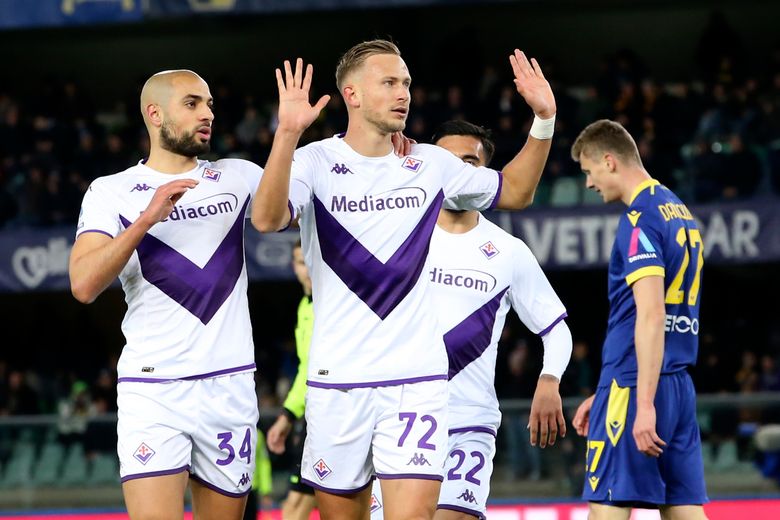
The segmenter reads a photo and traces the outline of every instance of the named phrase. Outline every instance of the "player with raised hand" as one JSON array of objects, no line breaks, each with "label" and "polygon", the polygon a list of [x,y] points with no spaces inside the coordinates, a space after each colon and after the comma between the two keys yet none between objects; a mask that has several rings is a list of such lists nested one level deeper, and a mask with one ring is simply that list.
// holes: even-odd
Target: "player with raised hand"
[{"label": "player with raised hand", "polygon": [[429,303],[428,247],[441,207],[478,211],[494,207],[518,210],[530,204],[550,149],[555,113],[555,98],[537,63],[516,50],[510,59],[518,91],[537,115],[528,141],[502,172],[466,164],[447,151],[433,145],[414,145],[410,154],[400,158],[393,153],[392,135],[404,129],[409,110],[411,77],[396,45],[382,39],[354,45],[341,59],[336,72],[337,85],[349,111],[347,134],[319,141],[295,150],[303,131],[316,117],[327,100],[325,96],[312,106],[308,101],[312,70],[297,59],[294,71],[289,61],[276,73],[280,99],[279,122],[251,218],[260,231],[274,231],[299,220],[303,245],[312,280],[316,317],[309,361],[306,419],[308,428],[302,463],[303,480],[315,488],[322,518],[360,519],[368,512],[371,478],[376,474],[383,486],[385,519],[433,518],[442,478],[440,471],[447,454],[447,354],[436,326],[437,318]]}]

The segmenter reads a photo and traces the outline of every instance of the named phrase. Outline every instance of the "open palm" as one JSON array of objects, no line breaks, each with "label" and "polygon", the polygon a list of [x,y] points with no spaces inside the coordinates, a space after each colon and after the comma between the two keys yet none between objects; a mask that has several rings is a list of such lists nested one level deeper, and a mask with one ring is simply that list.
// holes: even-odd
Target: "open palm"
[{"label": "open palm", "polygon": [[311,64],[307,65],[304,72],[303,60],[298,57],[294,73],[289,60],[284,60],[284,78],[280,69],[275,69],[279,92],[278,129],[292,132],[301,133],[312,124],[330,99],[328,95],[322,96],[316,104],[312,106],[309,102],[309,94],[313,73],[313,68]]},{"label": "open palm", "polygon": [[537,116],[543,119],[551,118],[556,112],[555,99],[551,88],[544,76],[537,61],[534,57],[529,61],[522,51],[515,49],[514,54],[510,56],[510,61],[515,77],[514,82],[519,93]]}]

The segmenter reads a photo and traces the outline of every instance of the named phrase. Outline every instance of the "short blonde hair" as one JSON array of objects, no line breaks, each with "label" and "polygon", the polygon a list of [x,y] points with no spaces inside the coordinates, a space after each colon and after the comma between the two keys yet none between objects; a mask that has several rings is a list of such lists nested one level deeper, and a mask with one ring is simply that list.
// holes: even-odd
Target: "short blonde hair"
[{"label": "short blonde hair", "polygon": [[368,57],[375,55],[388,54],[396,55],[400,57],[401,53],[398,47],[393,43],[389,41],[381,39],[369,40],[356,45],[349,49],[340,59],[336,71],[336,82],[340,91],[347,75],[360,67]]},{"label": "short blonde hair", "polygon": [[592,123],[583,129],[573,144],[571,150],[571,158],[578,163],[581,155],[585,155],[589,158],[595,160],[604,153],[609,152],[626,161],[642,166],[642,162],[635,141],[625,128],[618,123],[607,119],[603,119]]}]

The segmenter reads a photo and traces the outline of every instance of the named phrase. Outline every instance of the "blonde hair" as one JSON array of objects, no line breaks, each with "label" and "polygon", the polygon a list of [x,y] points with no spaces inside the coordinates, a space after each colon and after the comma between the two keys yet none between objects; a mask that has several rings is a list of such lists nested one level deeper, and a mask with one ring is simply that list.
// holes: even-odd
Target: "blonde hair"
[{"label": "blonde hair", "polygon": [[595,160],[604,153],[608,152],[612,153],[622,160],[642,166],[642,162],[635,141],[625,128],[618,123],[607,119],[603,119],[592,123],[582,130],[573,144],[571,150],[571,157],[575,162],[579,162],[580,156],[585,155],[589,158]]},{"label": "blonde hair", "polygon": [[336,69],[336,82],[340,91],[347,75],[362,66],[367,58],[374,55],[389,54],[401,56],[399,48],[393,43],[389,41],[380,39],[377,39],[357,44],[344,53],[340,59]]}]

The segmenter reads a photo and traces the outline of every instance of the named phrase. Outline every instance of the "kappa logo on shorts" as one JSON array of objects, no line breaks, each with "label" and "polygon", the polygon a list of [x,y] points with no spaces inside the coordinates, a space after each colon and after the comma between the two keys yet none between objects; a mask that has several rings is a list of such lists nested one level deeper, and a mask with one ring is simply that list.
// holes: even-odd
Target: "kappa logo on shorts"
[{"label": "kappa logo on shorts", "polygon": [[382,508],[382,505],[375,494],[371,495],[370,509],[370,513],[372,514]]},{"label": "kappa logo on shorts", "polygon": [[320,480],[324,480],[324,479],[333,472],[326,464],[323,459],[319,459],[313,466],[313,468],[317,475]]},{"label": "kappa logo on shorts", "polygon": [[423,453],[418,454],[416,452],[407,464],[407,466],[413,464],[417,466],[426,465],[426,464],[430,466],[430,462],[426,459]]},{"label": "kappa logo on shorts", "polygon": [[251,479],[247,473],[243,473],[240,480],[239,479],[238,486],[241,487],[251,482]]},{"label": "kappa logo on shorts", "polygon": [[144,443],[142,442],[139,446],[135,451],[133,457],[140,461],[144,466],[153,457],[156,452]]},{"label": "kappa logo on shorts", "polygon": [[468,503],[477,503],[477,500],[475,498],[474,494],[468,489],[467,489],[457,498],[463,500]]},{"label": "kappa logo on shorts", "polygon": [[218,182],[221,175],[221,171],[214,170],[212,169],[206,168],[203,173],[202,176],[203,178],[214,181],[214,182]]},{"label": "kappa logo on shorts", "polygon": [[499,250],[492,244],[493,243],[489,241],[481,246],[480,245],[480,249],[485,256],[490,259],[499,254]]},{"label": "kappa logo on shorts", "polygon": [[402,164],[402,167],[413,172],[418,172],[423,162],[422,160],[407,156]]}]

